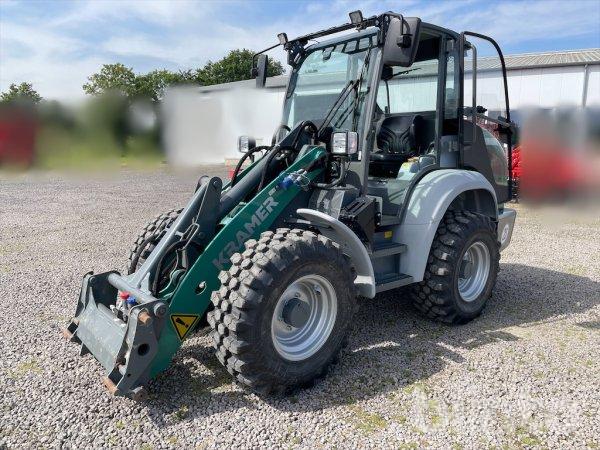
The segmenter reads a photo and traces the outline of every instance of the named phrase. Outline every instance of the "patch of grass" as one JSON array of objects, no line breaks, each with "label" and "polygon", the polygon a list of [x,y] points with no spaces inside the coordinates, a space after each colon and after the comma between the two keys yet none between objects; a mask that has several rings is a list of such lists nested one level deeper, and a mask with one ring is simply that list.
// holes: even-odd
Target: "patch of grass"
[{"label": "patch of grass", "polygon": [[37,374],[42,373],[42,370],[39,365],[36,361],[31,360],[25,362],[19,363],[13,370],[9,371],[9,376],[13,378],[19,378],[30,372]]},{"label": "patch of grass", "polygon": [[297,446],[301,444],[302,442],[302,438],[298,436],[294,436],[290,441],[290,445],[293,446]]},{"label": "patch of grass", "polygon": [[409,360],[413,360],[424,353],[424,351],[420,350],[417,350],[413,351],[408,351],[404,354]]},{"label": "patch of grass", "polygon": [[406,394],[410,395],[414,393],[422,393],[427,395],[431,392],[431,388],[423,382],[422,381],[418,381],[406,386],[402,389]]},{"label": "patch of grass", "polygon": [[543,442],[539,438],[530,432],[529,430],[522,426],[517,426],[515,430],[516,438],[518,443],[528,447],[541,446]]},{"label": "patch of grass", "polygon": [[392,420],[397,423],[401,425],[407,424],[408,418],[406,415],[402,414],[398,414],[393,416],[392,415]]},{"label": "patch of grass", "polygon": [[344,404],[349,405],[354,405],[358,401],[357,397],[356,397],[350,393],[348,393],[342,395],[342,400]]},{"label": "patch of grass", "polygon": [[175,412],[173,416],[174,420],[178,421],[178,422],[183,420],[187,417],[189,412],[189,408],[187,405],[183,405]]},{"label": "patch of grass", "polygon": [[442,418],[439,413],[439,405],[437,401],[433,399],[429,399],[427,403],[427,407],[429,416],[431,423],[433,426],[437,426],[441,424],[442,420]]},{"label": "patch of grass", "polygon": [[206,383],[205,383],[201,380],[197,378],[193,378],[190,382],[189,385],[191,390],[195,396],[200,396],[207,395],[208,391],[206,387]]},{"label": "patch of grass", "polygon": [[570,266],[566,269],[566,273],[573,275],[584,276],[587,274],[587,268],[581,265],[573,265],[575,266]]},{"label": "patch of grass", "polygon": [[410,442],[402,443],[399,447],[400,450],[414,450],[419,448],[419,444],[416,442],[412,441]]},{"label": "patch of grass", "polygon": [[115,425],[115,429],[116,428],[120,430],[125,428],[125,425],[123,421],[122,420],[118,420]]},{"label": "patch of grass", "polygon": [[358,406],[354,406],[350,408],[353,413],[353,416],[352,420],[356,428],[366,433],[370,434],[384,429],[388,426],[388,422],[381,416],[375,413],[368,412]]},{"label": "patch of grass", "polygon": [[177,437],[173,436],[171,436],[167,438],[167,441],[168,443],[173,445],[177,444],[178,440]]}]

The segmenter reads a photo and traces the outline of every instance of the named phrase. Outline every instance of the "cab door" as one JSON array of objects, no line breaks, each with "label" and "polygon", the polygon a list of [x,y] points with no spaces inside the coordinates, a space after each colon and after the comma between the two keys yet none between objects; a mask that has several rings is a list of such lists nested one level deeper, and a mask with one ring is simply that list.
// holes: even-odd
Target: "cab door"
[{"label": "cab door", "polygon": [[511,190],[512,182],[510,178],[511,171],[512,137],[513,126],[510,121],[508,89],[505,62],[499,46],[492,38],[472,32],[462,32],[459,41],[459,69],[460,73],[459,120],[460,163],[463,168],[477,171],[484,175],[495,189],[498,203],[504,203],[512,198]]}]

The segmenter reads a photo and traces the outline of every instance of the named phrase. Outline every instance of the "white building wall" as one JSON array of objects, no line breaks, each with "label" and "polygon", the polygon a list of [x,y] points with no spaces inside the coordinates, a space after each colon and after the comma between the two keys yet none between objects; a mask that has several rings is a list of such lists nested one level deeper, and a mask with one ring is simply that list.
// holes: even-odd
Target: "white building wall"
[{"label": "white building wall", "polygon": [[[257,145],[270,143],[271,137],[280,122],[285,87],[262,90],[250,89],[213,91],[207,94],[199,94],[196,88],[178,88],[168,94],[163,102],[165,142],[169,161],[176,165],[193,165],[205,163],[222,163],[225,158],[240,156],[237,152],[237,137],[245,134],[257,137]],[[508,79],[511,110],[534,107],[541,108],[551,108],[563,106],[577,107],[582,105],[585,69],[583,65],[532,69],[508,70]],[[499,72],[481,73],[478,82],[479,100],[490,109],[501,110],[503,103],[500,87],[502,80]],[[394,99],[393,110],[426,109],[431,100],[418,97],[417,93],[431,92],[428,80],[422,78],[410,86],[413,90],[408,92],[404,100]],[[588,71],[587,98],[586,107],[600,106],[600,65],[589,65]],[[465,97],[470,105],[471,82],[467,79],[465,83]]]},{"label": "white building wall", "polygon": [[600,106],[600,65],[594,65],[588,67],[589,75],[588,73],[588,78],[587,97],[586,106]]},{"label": "white building wall", "polygon": [[509,94],[512,109],[529,107],[550,108],[562,106],[581,106],[584,82],[584,69],[581,65],[571,67],[557,67],[534,69],[513,70],[508,72]]},{"label": "white building wall", "polygon": [[180,87],[169,90],[162,104],[162,113],[164,132],[164,143],[169,163],[176,166],[185,166],[212,163],[223,163],[225,158],[239,157],[237,150],[237,140],[240,135],[248,135],[256,138],[258,145],[270,144],[272,136],[281,119],[284,91],[275,89],[262,90],[252,89],[242,89],[222,90],[199,94],[196,88]]}]

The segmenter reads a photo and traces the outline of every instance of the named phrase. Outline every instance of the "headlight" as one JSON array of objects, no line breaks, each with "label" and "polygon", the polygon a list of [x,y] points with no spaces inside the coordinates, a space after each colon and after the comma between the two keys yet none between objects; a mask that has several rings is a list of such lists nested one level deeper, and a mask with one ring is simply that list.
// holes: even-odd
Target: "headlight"
[{"label": "headlight", "polygon": [[239,136],[238,139],[238,151],[241,153],[246,153],[252,149],[256,147],[256,143],[255,139],[249,136]]},{"label": "headlight", "polygon": [[357,132],[343,131],[345,132],[333,132],[331,139],[331,147],[333,155],[351,155],[357,153],[358,141],[358,136]]}]

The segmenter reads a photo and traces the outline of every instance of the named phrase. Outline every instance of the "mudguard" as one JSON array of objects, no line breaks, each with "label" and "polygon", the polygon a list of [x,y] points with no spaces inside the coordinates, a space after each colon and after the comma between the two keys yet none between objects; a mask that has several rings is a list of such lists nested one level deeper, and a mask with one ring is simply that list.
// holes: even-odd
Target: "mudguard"
[{"label": "mudguard", "polygon": [[322,212],[311,209],[298,209],[296,213],[311,222],[311,224],[318,228],[322,234],[340,245],[342,249],[351,259],[355,267],[357,274],[354,282],[360,295],[369,298],[373,298],[376,293],[375,277],[373,267],[365,246],[350,228],[338,220]]},{"label": "mudguard", "polygon": [[497,220],[497,201],[493,187],[483,175],[477,172],[455,169],[444,169],[433,171],[425,175],[417,184],[410,197],[406,212],[401,224],[394,229],[394,242],[408,244],[407,252],[401,256],[400,271],[405,274],[412,276],[414,281],[418,282],[422,280],[431,246],[436,231],[440,222],[451,203],[462,193],[471,190],[484,190],[493,202],[493,208],[489,208],[488,214],[494,214],[493,219]]}]

